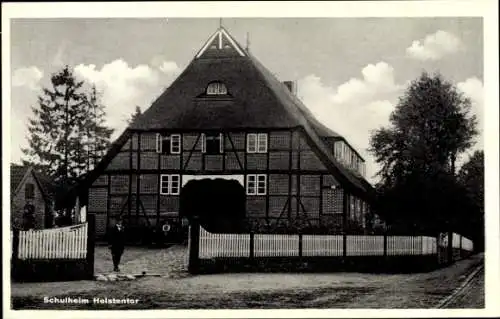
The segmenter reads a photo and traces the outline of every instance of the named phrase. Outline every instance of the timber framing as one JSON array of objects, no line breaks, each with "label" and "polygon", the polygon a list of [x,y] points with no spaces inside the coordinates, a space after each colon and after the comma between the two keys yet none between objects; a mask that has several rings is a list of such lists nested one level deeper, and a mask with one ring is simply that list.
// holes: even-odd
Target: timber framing
[{"label": "timber framing", "polygon": [[[347,231],[351,197],[363,201],[353,209],[362,209],[374,200],[374,188],[362,177],[357,175],[337,160],[329,143],[333,141],[343,141],[350,147],[346,139],[323,125],[313,117],[306,107],[251,54],[242,50],[240,45],[224,29],[220,29],[205,44],[188,66],[162,95],[133,123],[127,128],[111,146],[108,152],[80,186],[82,192],[107,186],[107,224],[116,205],[111,205],[111,198],[127,198],[127,217],[137,220],[143,216],[147,221],[158,225],[165,216],[178,218],[179,195],[163,194],[161,175],[179,175],[179,190],[185,183],[184,176],[233,175],[247,188],[247,174],[262,174],[266,175],[265,194],[247,194],[244,205],[248,216],[270,228],[297,223],[318,224],[335,214],[342,213],[342,230]],[[180,154],[164,154],[157,151],[158,140],[151,141],[158,134],[165,135],[180,134]],[[266,133],[266,152],[255,152],[248,149],[248,135]],[[222,153],[206,154],[205,134],[219,133]],[[225,90],[218,95],[207,95],[209,83],[220,82]],[[336,212],[331,203],[325,203],[337,197],[335,189],[342,193],[342,211]],[[104,186],[95,184],[96,179],[105,174],[109,182]],[[326,184],[325,177],[335,180],[334,185]],[[129,183],[122,186],[115,184],[125,180],[125,175]]]}]

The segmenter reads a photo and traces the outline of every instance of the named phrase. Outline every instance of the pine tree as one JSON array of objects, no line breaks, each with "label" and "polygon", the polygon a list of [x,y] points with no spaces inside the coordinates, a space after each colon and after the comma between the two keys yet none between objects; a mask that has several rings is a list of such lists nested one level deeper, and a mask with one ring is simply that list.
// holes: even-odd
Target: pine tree
[{"label": "pine tree", "polygon": [[85,94],[82,87],[85,82],[76,80],[70,68],[67,66],[51,76],[51,88],[44,88],[43,93],[38,98],[38,105],[32,107],[33,117],[29,121],[28,129],[29,133],[28,139],[29,147],[22,150],[26,157],[24,161],[29,163],[58,182],[67,182],[77,177],[78,172],[73,169],[76,158],[74,148],[79,142],[79,127],[85,119]]},{"label": "pine tree", "polygon": [[104,105],[100,103],[99,94],[94,84],[92,86],[86,100],[88,107],[87,111],[88,113],[87,120],[84,124],[85,130],[85,136],[83,140],[85,141],[86,155],[87,162],[86,167],[87,172],[94,168],[105,154],[110,144],[110,138],[114,130],[107,127],[105,121],[105,109]]},{"label": "pine tree", "polygon": [[51,88],[44,88],[42,93],[38,98],[38,105],[32,107],[33,116],[29,121],[29,134],[28,139],[29,147],[22,150],[26,157],[23,161],[50,177],[64,190],[82,177],[86,173],[93,168],[98,160],[103,156],[109,145],[109,139],[113,131],[106,127],[104,121],[104,106],[99,103],[97,91],[93,85],[87,93],[85,82],[77,80],[71,69],[67,66],[51,76]]}]

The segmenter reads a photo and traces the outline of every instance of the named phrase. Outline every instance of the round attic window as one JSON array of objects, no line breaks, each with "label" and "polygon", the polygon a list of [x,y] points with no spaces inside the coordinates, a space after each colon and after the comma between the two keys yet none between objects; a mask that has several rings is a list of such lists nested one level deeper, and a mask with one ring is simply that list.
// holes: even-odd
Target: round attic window
[{"label": "round attic window", "polygon": [[228,94],[226,86],[223,83],[219,82],[212,82],[207,86],[206,93],[208,95],[226,95]]}]

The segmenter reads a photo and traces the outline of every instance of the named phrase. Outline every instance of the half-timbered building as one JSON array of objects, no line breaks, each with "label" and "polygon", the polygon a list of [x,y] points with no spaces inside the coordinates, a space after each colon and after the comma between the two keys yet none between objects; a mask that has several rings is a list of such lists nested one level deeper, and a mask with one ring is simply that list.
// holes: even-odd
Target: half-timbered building
[{"label": "half-timbered building", "polygon": [[97,235],[103,237],[108,226],[117,215],[121,215],[129,225],[154,227],[166,219],[181,223],[180,199],[184,186],[192,180],[227,179],[237,181],[244,190],[244,218],[252,230],[259,231],[293,228],[298,224],[314,229],[326,229],[330,232],[342,232],[346,230],[362,232],[369,226],[369,205],[373,189],[365,179],[365,161],[345,138],[320,123],[297,97],[295,83],[291,81],[281,82],[246,49],[241,46],[222,26],[209,38],[182,73],[136,121],[128,127],[112,146],[107,154],[88,178],[88,213],[95,214]]}]

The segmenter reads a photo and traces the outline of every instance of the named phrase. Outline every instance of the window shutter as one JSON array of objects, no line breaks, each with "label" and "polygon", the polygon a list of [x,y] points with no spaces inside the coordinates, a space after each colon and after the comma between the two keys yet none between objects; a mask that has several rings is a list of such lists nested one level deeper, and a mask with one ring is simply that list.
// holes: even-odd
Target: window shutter
[{"label": "window shutter", "polygon": [[158,153],[162,153],[162,137],[160,133],[157,133],[156,136],[156,152]]},{"label": "window shutter", "polygon": [[224,137],[223,133],[220,133],[219,136],[219,150],[221,154],[224,152],[224,147],[223,140],[224,142]]},{"label": "window shutter", "polygon": [[201,144],[202,153],[205,153],[206,151],[206,138],[205,133],[202,133],[201,136],[201,140],[202,146]]}]

